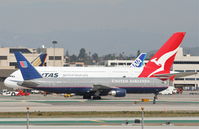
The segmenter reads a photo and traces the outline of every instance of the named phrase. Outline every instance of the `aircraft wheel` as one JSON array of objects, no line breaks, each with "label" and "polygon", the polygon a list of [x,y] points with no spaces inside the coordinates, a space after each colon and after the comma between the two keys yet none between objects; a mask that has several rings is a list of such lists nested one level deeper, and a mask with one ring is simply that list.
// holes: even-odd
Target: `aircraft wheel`
[{"label": "aircraft wheel", "polygon": [[93,100],[100,100],[102,98],[99,96],[93,96]]},{"label": "aircraft wheel", "polygon": [[91,99],[91,95],[83,95],[83,99]]},{"label": "aircraft wheel", "polygon": [[16,95],[13,91],[11,94],[11,96],[15,96]]}]

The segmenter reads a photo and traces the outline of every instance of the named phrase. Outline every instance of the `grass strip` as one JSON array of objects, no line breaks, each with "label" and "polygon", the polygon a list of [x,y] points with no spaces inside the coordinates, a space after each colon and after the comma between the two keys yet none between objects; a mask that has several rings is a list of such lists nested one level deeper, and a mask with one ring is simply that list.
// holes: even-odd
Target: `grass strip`
[{"label": "grass strip", "polygon": [[[76,118],[80,117],[139,117],[141,116],[141,112],[137,111],[118,111],[108,112],[110,111],[101,112],[95,111],[85,112],[79,111],[81,112],[41,112],[37,111],[39,112],[30,112],[30,117],[33,118],[57,118],[57,117],[61,118],[72,117]],[[144,114],[145,117],[197,117],[199,116],[199,112],[197,111],[145,111]],[[26,117],[26,112],[0,112],[0,118],[22,118]]]}]

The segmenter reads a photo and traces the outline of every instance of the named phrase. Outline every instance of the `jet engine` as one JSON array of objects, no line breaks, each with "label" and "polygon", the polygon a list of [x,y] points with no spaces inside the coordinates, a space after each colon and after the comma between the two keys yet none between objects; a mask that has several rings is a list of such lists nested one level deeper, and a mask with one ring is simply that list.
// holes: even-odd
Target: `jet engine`
[{"label": "jet engine", "polygon": [[126,91],[127,90],[123,89],[118,88],[118,89],[111,90],[109,93],[109,95],[111,95],[117,97],[125,97],[126,95]]}]

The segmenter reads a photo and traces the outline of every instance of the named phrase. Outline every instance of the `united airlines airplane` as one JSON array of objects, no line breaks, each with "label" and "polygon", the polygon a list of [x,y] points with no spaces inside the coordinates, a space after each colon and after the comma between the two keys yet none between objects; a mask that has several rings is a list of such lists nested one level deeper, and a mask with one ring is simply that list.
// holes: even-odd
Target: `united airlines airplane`
[{"label": "united airlines airplane", "polygon": [[[141,53],[133,62],[130,66],[131,67],[35,67],[40,74],[45,78],[75,78],[79,77],[84,78],[90,77],[94,78],[99,77],[132,77],[133,74],[131,73],[138,71],[139,69],[143,69],[144,61],[146,57],[146,53]],[[19,81],[23,81],[23,78],[21,74],[20,70],[16,70],[18,71],[13,72],[4,82],[5,85],[10,88],[17,89],[23,89],[25,88],[20,86],[16,83]]]},{"label": "united airlines airplane", "polygon": [[[44,91],[48,92],[59,93],[69,93],[67,94],[74,93],[75,95],[79,95],[83,96],[83,99],[91,99],[92,95],[94,99],[101,99],[101,96],[110,95],[112,95],[116,97],[122,97],[126,96],[126,93],[158,93],[163,90],[167,89],[169,85],[169,80],[163,80],[156,78],[143,78],[115,77],[103,77],[89,78],[91,77],[83,78],[79,77],[73,78],[43,78],[39,72],[31,65],[21,53],[17,52],[15,54],[19,68],[22,74],[24,81],[17,81],[18,85],[25,87]],[[154,102],[155,104],[155,99]]]}]

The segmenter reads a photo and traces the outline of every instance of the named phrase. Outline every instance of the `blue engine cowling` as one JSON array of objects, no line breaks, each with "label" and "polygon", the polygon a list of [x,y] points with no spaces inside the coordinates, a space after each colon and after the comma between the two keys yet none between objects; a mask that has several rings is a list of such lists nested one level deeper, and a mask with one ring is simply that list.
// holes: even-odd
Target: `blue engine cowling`
[{"label": "blue engine cowling", "polygon": [[117,97],[125,97],[126,95],[126,91],[127,90],[123,89],[118,88],[118,89],[111,90],[109,93],[109,95],[111,95]]}]

